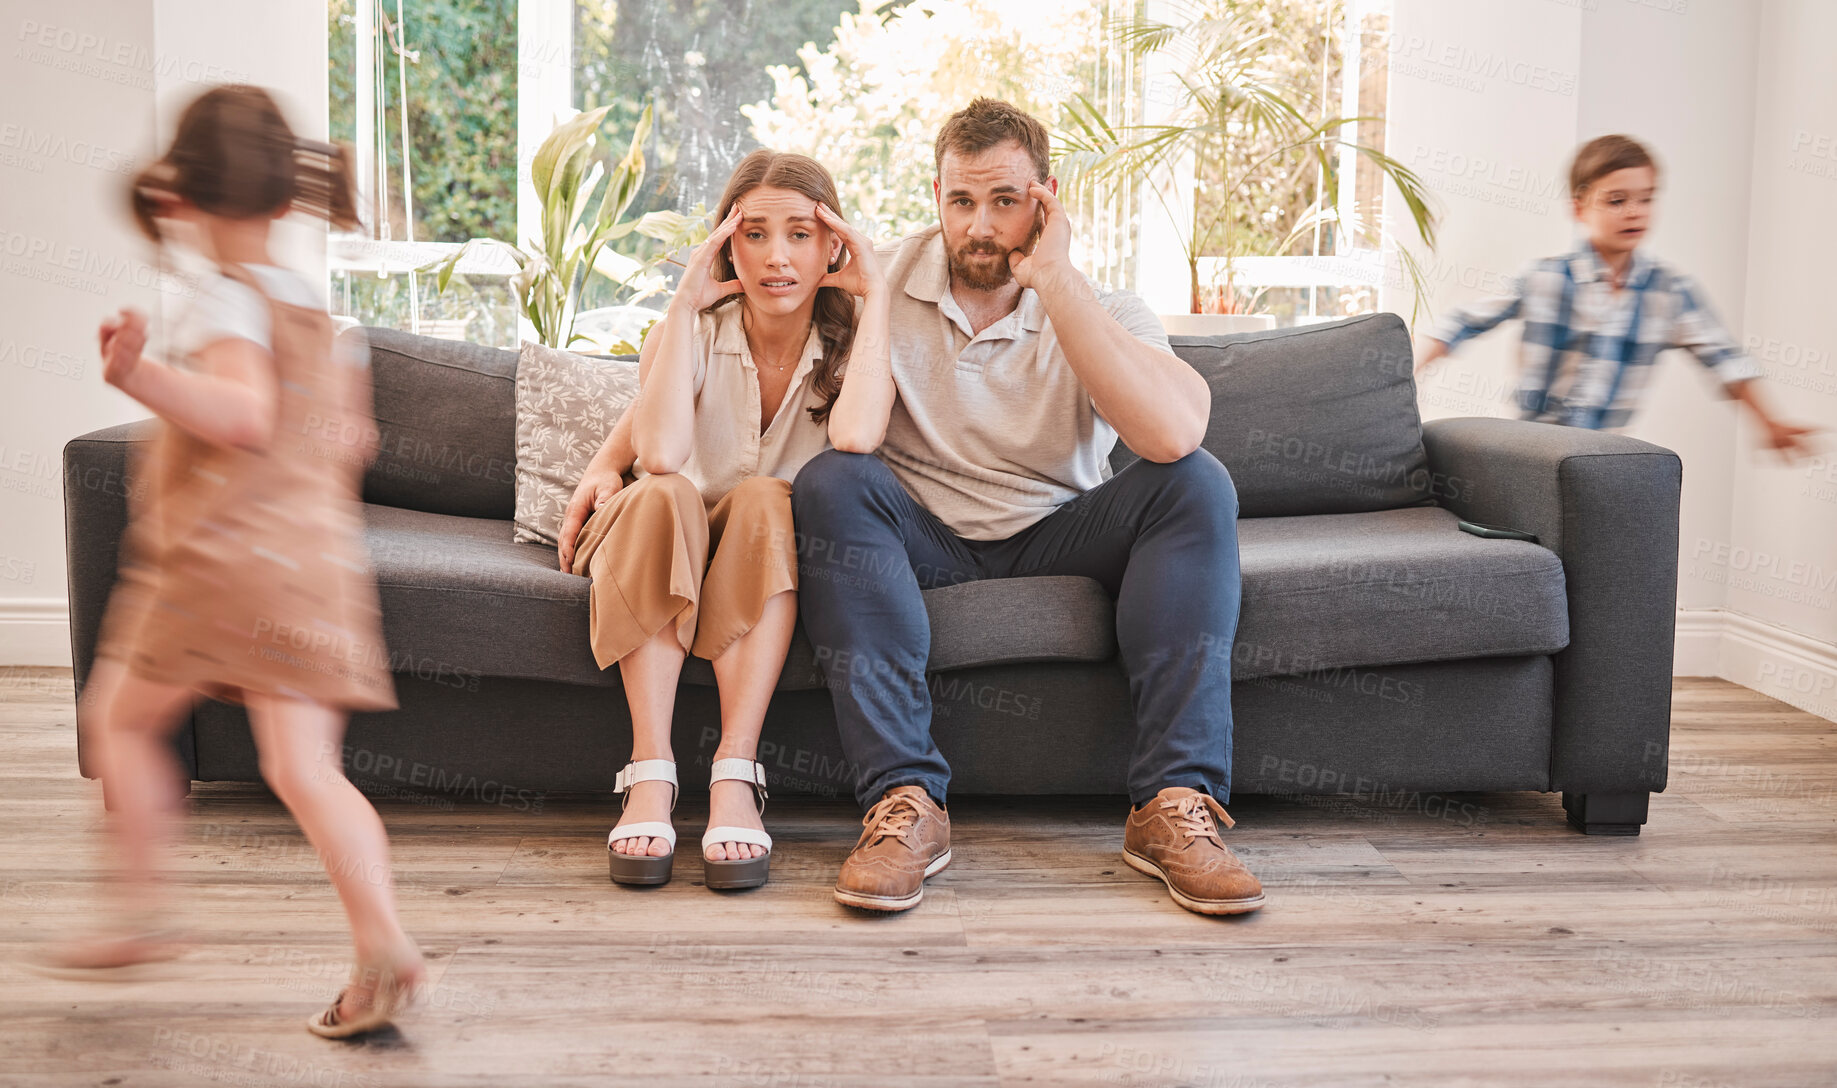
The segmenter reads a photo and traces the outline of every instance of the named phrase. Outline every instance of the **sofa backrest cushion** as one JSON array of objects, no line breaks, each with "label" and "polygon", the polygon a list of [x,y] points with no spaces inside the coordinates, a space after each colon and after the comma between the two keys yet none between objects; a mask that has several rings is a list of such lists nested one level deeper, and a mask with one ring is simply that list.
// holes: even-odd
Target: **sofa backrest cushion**
[{"label": "sofa backrest cushion", "polygon": [[[1211,418],[1204,444],[1232,473],[1244,517],[1364,512],[1433,503],[1436,492],[1422,442],[1408,329],[1395,314],[1375,314],[1300,328],[1205,337],[1173,336],[1172,349],[1204,376],[1211,390]],[[364,501],[406,509],[509,520],[515,512],[515,380],[518,352],[379,328],[352,330],[368,339],[380,443],[365,479]],[[1111,463],[1118,470],[1137,458],[1119,441]]]},{"label": "sofa backrest cushion", "polygon": [[378,452],[364,479],[364,501],[405,509],[462,516],[510,519],[514,513],[516,351],[422,336],[385,328],[363,328],[343,334],[367,336],[380,440]]},{"label": "sofa backrest cushion", "polygon": [[[1216,336],[1171,336],[1173,350],[1204,376],[1211,390],[1211,418],[1204,444],[1231,472],[1239,497],[1241,517],[1259,517],[1367,512],[1432,503],[1435,495],[1423,444],[1414,383],[1412,347],[1406,325],[1395,314],[1382,313],[1298,328]],[[1120,441],[1111,460],[1116,470],[1137,459]]]}]

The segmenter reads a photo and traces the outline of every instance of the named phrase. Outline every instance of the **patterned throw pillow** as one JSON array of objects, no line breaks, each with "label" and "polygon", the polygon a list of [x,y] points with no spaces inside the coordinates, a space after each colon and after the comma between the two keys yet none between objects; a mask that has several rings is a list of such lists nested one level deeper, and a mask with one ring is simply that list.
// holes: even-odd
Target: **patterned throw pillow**
[{"label": "patterned throw pillow", "polygon": [[566,508],[583,471],[621,415],[636,398],[639,387],[635,360],[595,359],[525,341],[521,347],[516,378],[516,445],[514,541],[555,545]]}]

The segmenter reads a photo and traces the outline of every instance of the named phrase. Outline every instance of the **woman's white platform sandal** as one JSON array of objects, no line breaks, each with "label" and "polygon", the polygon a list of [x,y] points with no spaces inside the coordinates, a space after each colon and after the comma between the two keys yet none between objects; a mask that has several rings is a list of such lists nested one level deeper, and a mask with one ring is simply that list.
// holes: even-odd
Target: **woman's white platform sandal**
[{"label": "woman's white platform sandal", "polygon": [[[769,876],[772,840],[764,830],[731,826],[710,826],[702,837],[703,859],[706,887],[719,890],[744,889],[758,887],[766,883]],[[767,797],[765,771],[762,764],[749,759],[728,758],[713,760],[710,783],[728,780],[744,781],[752,785],[759,811],[762,816]],[[730,842],[761,846],[767,850],[759,857],[715,861],[707,859],[706,852],[713,844]]]},{"label": "woman's white platform sandal", "polygon": [[[646,821],[614,827],[608,838],[610,875],[612,882],[625,885],[660,885],[670,881],[676,841],[676,832],[669,822]],[[678,782],[674,761],[654,759],[632,761],[615,776],[615,794],[622,795],[621,812],[624,807],[624,798],[631,786],[644,781],[665,781],[671,785],[671,811],[677,800]],[[623,854],[612,849],[612,842],[641,837],[660,838],[670,845],[670,852],[660,857]]]}]

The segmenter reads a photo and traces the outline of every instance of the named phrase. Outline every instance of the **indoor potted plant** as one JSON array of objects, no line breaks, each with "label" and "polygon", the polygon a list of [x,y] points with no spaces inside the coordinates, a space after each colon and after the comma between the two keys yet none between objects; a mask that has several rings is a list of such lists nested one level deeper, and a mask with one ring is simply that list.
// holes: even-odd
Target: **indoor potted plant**
[{"label": "indoor potted plant", "polygon": [[[642,147],[652,125],[652,108],[646,105],[627,150],[613,168],[595,208],[588,212],[605,171],[594,155],[600,127],[611,106],[589,109],[559,124],[541,144],[531,163],[531,183],[541,206],[541,236],[520,247],[497,239],[473,238],[421,271],[437,273],[437,290],[444,291],[463,256],[474,245],[497,246],[508,252],[519,270],[510,276],[510,289],[541,344],[564,348],[585,337],[574,330],[588,274],[596,272],[627,286],[636,285],[672,252],[698,244],[707,234],[706,214],[699,206],[688,215],[662,209],[631,220],[623,218],[640,189],[646,168]],[[642,263],[616,253],[609,244],[636,233],[663,242],[663,254]],[[616,352],[637,350],[629,343],[595,345]]]},{"label": "indoor potted plant", "polygon": [[[1139,61],[1163,53],[1181,60],[1145,94],[1169,105],[1167,118],[1152,124],[1113,124],[1087,96],[1076,96],[1062,108],[1060,172],[1069,179],[1136,179],[1172,222],[1188,271],[1188,312],[1160,315],[1168,332],[1205,334],[1273,328],[1274,316],[1253,313],[1260,290],[1246,290],[1234,281],[1234,258],[1283,254],[1306,234],[1328,228],[1378,244],[1383,234],[1368,222],[1340,222],[1339,186],[1354,180],[1341,177],[1335,160],[1342,147],[1373,163],[1396,188],[1422,240],[1433,250],[1435,224],[1421,177],[1378,148],[1340,137],[1342,129],[1366,118],[1325,116],[1312,67],[1280,51],[1281,36],[1251,22],[1245,12],[1226,0],[1214,0],[1181,24],[1166,23],[1139,16],[1121,19],[1112,28],[1113,39]],[[1316,198],[1284,235],[1250,228],[1268,208],[1262,200],[1272,176],[1318,164],[1320,184]],[[1398,246],[1397,254],[1420,298],[1422,278],[1412,254]],[[1200,270],[1203,258],[1219,253],[1222,275],[1208,282]]]}]

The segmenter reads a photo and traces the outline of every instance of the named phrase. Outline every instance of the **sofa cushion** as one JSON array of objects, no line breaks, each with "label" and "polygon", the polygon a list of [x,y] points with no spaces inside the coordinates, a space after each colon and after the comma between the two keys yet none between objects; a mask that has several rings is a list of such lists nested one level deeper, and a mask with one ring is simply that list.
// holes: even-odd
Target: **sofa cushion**
[{"label": "sofa cushion", "polygon": [[[541,679],[588,685],[617,685],[617,670],[599,671],[588,643],[589,579],[560,572],[553,547],[511,542],[512,522],[369,505],[365,507],[367,541],[381,596],[385,636],[393,669],[445,684],[475,689],[481,677]],[[931,669],[939,671],[977,665],[1030,661],[1108,661],[1115,653],[1112,606],[1097,582],[1077,577],[1053,577],[944,586],[924,593],[932,624]],[[778,686],[782,691],[823,688],[816,652],[799,626]],[[684,680],[712,687],[712,666],[693,656],[685,663]]]},{"label": "sofa cushion", "polygon": [[603,445],[608,433],[639,395],[637,360],[608,360],[584,356],[526,341],[520,349],[515,382],[515,541],[555,545],[570,502],[587,466]]},{"label": "sofa cushion", "polygon": [[[1230,471],[1239,495],[1241,517],[1248,518],[1375,511],[1426,504],[1458,484],[1432,479],[1424,450],[1412,371],[1413,355],[1407,327],[1395,314],[1377,314],[1300,328],[1206,337],[1172,336],[1173,350],[1204,376],[1211,390],[1211,418],[1204,444]],[[1117,470],[1137,458],[1120,442],[1110,459]]]},{"label": "sofa cushion", "polygon": [[[975,666],[1047,661],[1106,662],[1115,655],[1113,605],[1098,582],[1081,576],[1050,577],[970,582],[923,591],[932,633],[928,671],[941,672]],[[799,623],[778,686],[779,690],[801,690],[825,687],[822,664]],[[683,679],[710,688],[716,684],[711,663],[691,656],[684,666]],[[870,667],[864,657],[854,667]]]},{"label": "sofa cushion", "polygon": [[[1568,645],[1567,609],[1561,561],[1546,548],[1519,541],[1483,539],[1458,531],[1455,516],[1437,507],[1240,522],[1244,599],[1233,659],[1234,680],[1281,675],[1325,675],[1329,670],[1454,659],[1550,654]],[[511,522],[368,506],[367,538],[381,593],[386,640],[394,669],[462,687],[491,676],[616,685],[616,670],[598,671],[587,643],[589,580],[558,571],[553,548],[510,542]],[[1097,582],[1077,576],[976,581],[925,591],[932,626],[931,671],[1036,661],[1107,661],[1115,655],[1114,607]],[[805,690],[824,686],[816,653],[799,626],[778,689]],[[712,666],[692,656],[682,674],[688,683],[713,686]]]},{"label": "sofa cushion", "polygon": [[1240,554],[1244,577],[1244,597],[1233,657],[1235,678],[1307,674],[1347,667],[1475,658],[1550,654],[1565,648],[1569,636],[1564,576],[1560,559],[1545,547],[1521,541],[1482,538],[1460,531],[1453,513],[1431,507],[1367,513],[1261,519],[1240,522]]},{"label": "sofa cushion", "polygon": [[561,680],[583,684],[617,684],[615,674],[599,672],[587,641],[588,580],[559,570],[554,548],[513,542],[510,520],[476,518],[366,504],[366,540],[379,588],[385,636],[394,670],[436,678],[453,676],[470,685],[482,676]]},{"label": "sofa cushion", "polygon": [[971,666],[1037,661],[1108,661],[1116,652],[1113,604],[1099,582],[1077,575],[965,582],[924,592],[933,640],[927,667],[935,672]]},{"label": "sofa cushion", "polygon": [[510,518],[514,507],[515,434],[514,387],[517,352],[378,328],[360,328],[342,335],[368,338],[376,417],[380,432],[379,450],[364,479],[364,497],[367,502],[413,510],[481,518]]}]

